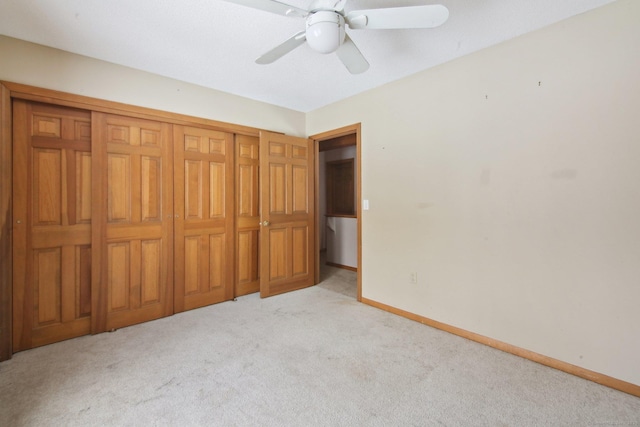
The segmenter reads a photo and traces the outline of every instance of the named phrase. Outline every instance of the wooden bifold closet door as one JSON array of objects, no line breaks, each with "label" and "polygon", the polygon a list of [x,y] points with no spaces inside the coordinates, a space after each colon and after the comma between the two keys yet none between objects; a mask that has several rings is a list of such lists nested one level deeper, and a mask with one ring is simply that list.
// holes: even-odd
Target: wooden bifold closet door
[{"label": "wooden bifold closet door", "polygon": [[236,276],[235,297],[260,291],[259,259],[260,212],[259,203],[259,138],[245,135],[236,135],[235,143],[236,181],[235,189],[236,195]]},{"label": "wooden bifold closet door", "polygon": [[313,285],[314,200],[313,189],[314,165],[313,146],[309,140],[264,132],[263,138],[191,126],[19,100],[13,100],[13,302],[13,352],[83,335],[108,331],[227,300],[260,290],[263,297]]},{"label": "wooden bifold closet door", "polygon": [[234,295],[234,225],[233,204],[234,200],[233,149],[233,134],[198,128],[174,125],[174,141],[175,177],[174,181],[175,243],[175,313],[232,299]]},{"label": "wooden bifold closet door", "polygon": [[95,224],[93,230],[94,262],[93,333],[109,330],[232,299],[234,280],[234,223],[233,134],[217,131],[98,113],[94,113],[94,159],[93,190],[98,199],[94,205]]},{"label": "wooden bifold closet door", "polygon": [[92,290],[92,332],[97,333],[171,315],[173,311],[173,168],[171,148],[171,124],[93,112],[93,212],[94,226],[92,230],[93,261]]},{"label": "wooden bifold closet door", "polygon": [[91,173],[92,169],[91,148],[91,125],[90,112],[16,100],[13,105],[14,124],[13,157],[14,182],[13,195],[13,352],[90,333],[91,305]]}]

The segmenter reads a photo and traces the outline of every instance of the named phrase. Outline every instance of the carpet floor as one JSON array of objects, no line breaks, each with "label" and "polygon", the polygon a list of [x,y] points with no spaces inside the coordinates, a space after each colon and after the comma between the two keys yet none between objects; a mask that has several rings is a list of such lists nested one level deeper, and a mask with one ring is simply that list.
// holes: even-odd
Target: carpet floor
[{"label": "carpet floor", "polygon": [[0,364],[0,426],[419,426],[640,426],[640,399],[356,302],[355,273],[326,267],[322,283],[314,287],[262,300],[257,294],[100,335],[87,336],[23,352]]}]

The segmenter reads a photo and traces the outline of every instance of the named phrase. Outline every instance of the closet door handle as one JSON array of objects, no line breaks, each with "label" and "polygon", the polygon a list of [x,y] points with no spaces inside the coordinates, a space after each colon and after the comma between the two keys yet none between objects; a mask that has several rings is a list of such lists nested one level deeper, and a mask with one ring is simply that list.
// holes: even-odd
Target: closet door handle
[{"label": "closet door handle", "polygon": [[267,220],[266,220],[262,222],[262,226],[269,226],[270,224],[271,223]]}]

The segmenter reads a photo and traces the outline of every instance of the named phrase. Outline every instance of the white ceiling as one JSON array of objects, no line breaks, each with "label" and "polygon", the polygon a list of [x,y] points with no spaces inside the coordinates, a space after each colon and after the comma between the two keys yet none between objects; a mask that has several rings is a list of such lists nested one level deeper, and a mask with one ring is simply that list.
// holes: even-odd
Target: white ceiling
[{"label": "white ceiling", "polygon": [[[304,112],[309,111],[506,40],[614,1],[608,0],[349,0],[345,10],[350,10],[441,3],[450,10],[449,20],[440,28],[413,30],[347,30],[371,65],[369,70],[359,75],[350,75],[335,54],[322,55],[303,45],[271,65],[256,65],[253,60],[305,27],[303,19],[285,17],[218,0],[0,0],[0,34],[48,46]],[[306,9],[312,0],[286,0],[289,4]]]}]

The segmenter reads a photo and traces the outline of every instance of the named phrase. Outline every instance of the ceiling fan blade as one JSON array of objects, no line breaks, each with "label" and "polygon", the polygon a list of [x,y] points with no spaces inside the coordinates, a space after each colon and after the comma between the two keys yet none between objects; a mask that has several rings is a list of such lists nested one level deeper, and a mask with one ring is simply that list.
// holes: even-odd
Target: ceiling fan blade
[{"label": "ceiling fan blade", "polygon": [[342,12],[347,1],[348,0],[313,0],[310,5],[309,8],[310,11],[327,11],[331,10],[339,12]]},{"label": "ceiling fan blade", "polygon": [[285,16],[302,17],[306,17],[309,12],[303,9],[273,0],[225,0],[228,2],[237,4]]},{"label": "ceiling fan blade", "polygon": [[338,50],[336,52],[339,58],[351,74],[359,74],[364,72],[369,68],[369,64],[352,40],[348,35],[345,35],[345,40]]},{"label": "ceiling fan blade", "polygon": [[336,0],[333,9],[339,12],[343,11],[347,0]]},{"label": "ceiling fan blade", "polygon": [[421,6],[413,6],[405,7],[359,10],[348,12],[345,18],[350,28],[355,29],[399,29],[422,28],[431,28],[436,27],[442,24],[448,19],[449,13],[448,9],[444,6],[440,5],[425,5]]},{"label": "ceiling fan blade", "polygon": [[263,65],[272,63],[286,54],[290,52],[302,44],[306,41],[306,34],[304,30],[297,33],[291,37],[281,44],[272,49],[258,58],[255,62]]}]

